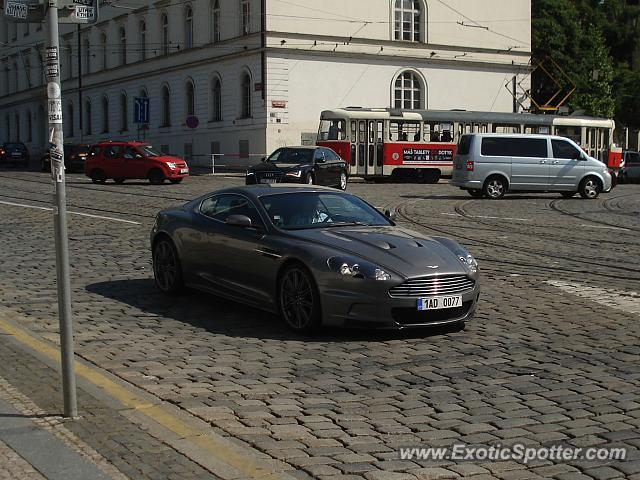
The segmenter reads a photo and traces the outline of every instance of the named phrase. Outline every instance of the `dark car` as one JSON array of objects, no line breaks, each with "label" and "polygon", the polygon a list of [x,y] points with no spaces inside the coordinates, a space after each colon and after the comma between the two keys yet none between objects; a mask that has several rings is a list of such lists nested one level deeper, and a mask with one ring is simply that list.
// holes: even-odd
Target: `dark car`
[{"label": "dark car", "polygon": [[246,173],[246,184],[299,183],[332,186],[345,190],[347,186],[348,176],[348,164],[332,150],[325,147],[284,147],[276,150],[267,158],[263,159],[262,163],[249,168]]},{"label": "dark car", "polygon": [[[86,159],[89,155],[90,145],[64,144],[64,162],[66,171],[83,172]],[[48,151],[41,157],[41,171],[48,171],[51,169],[50,158],[50,152]]]},{"label": "dark car", "polygon": [[0,147],[0,164],[20,164],[26,167],[28,167],[30,155],[28,149],[24,143],[20,142],[5,142]]},{"label": "dark car", "polygon": [[326,187],[276,184],[231,188],[210,193],[179,207],[160,211],[150,234],[154,276],[157,287],[166,294],[176,294],[188,286],[280,314],[291,328],[301,331],[324,325],[382,328],[403,328],[466,322],[473,317],[479,295],[479,275],[476,261],[465,248],[449,238],[429,236],[395,226],[391,212],[383,214],[358,197]]},{"label": "dark car", "polygon": [[635,151],[624,151],[622,160],[618,174],[618,181],[621,183],[636,183],[640,182],[640,153]]}]

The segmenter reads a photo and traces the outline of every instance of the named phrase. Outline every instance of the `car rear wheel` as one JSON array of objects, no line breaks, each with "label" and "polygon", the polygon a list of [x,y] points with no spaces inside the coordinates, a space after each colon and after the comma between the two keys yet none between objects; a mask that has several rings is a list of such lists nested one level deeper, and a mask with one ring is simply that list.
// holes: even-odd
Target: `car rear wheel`
[{"label": "car rear wheel", "polygon": [[481,190],[469,189],[471,190],[467,190],[468,194],[475,198],[481,198],[484,196],[484,192],[485,191]]},{"label": "car rear wheel", "polygon": [[161,239],[154,244],[152,257],[153,265],[154,279],[157,287],[164,293],[168,295],[174,295],[179,293],[183,290],[184,286],[180,261],[175,247],[172,241],[167,237]]},{"label": "car rear wheel", "polygon": [[148,177],[149,180],[151,184],[158,185],[164,183],[165,177],[162,171],[158,169],[154,169],[149,172]]},{"label": "car rear wheel", "polygon": [[173,184],[177,184],[181,183],[183,179],[182,178],[179,178],[175,179],[170,179],[170,182]]},{"label": "car rear wheel", "polygon": [[339,189],[344,191],[345,189],[346,191],[348,181],[346,172],[343,171],[340,175],[340,182],[338,186]]},{"label": "car rear wheel", "polygon": [[91,172],[90,177],[91,179],[94,184],[105,184],[107,179],[104,171],[97,169],[95,169]]},{"label": "car rear wheel", "polygon": [[507,185],[506,181],[503,177],[497,176],[493,176],[486,180],[484,185],[483,190],[484,195],[491,199],[499,199],[503,197],[507,189]]},{"label": "car rear wheel", "polygon": [[580,196],[585,199],[595,199],[599,196],[601,189],[599,181],[594,177],[587,177],[580,182],[579,190]]},{"label": "car rear wheel", "polygon": [[292,264],[285,269],[280,277],[278,295],[280,314],[290,328],[299,332],[307,332],[312,330],[320,324],[320,304],[319,295],[315,283],[311,274],[305,267],[299,264]]}]

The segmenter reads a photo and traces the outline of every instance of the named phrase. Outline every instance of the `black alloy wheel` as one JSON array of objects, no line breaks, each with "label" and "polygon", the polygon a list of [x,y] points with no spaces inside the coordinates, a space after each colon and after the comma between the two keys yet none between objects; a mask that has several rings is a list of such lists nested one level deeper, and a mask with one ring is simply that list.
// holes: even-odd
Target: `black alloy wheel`
[{"label": "black alloy wheel", "polygon": [[94,169],[91,173],[90,177],[93,183],[96,184],[102,184],[106,183],[107,178],[106,177],[105,172],[99,169]]},{"label": "black alloy wheel", "polygon": [[314,185],[315,183],[315,181],[312,173],[310,172],[309,172],[305,175],[304,179],[304,183],[310,185]]},{"label": "black alloy wheel", "polygon": [[313,278],[306,268],[301,265],[294,264],[286,268],[280,277],[279,288],[279,306],[281,315],[289,327],[298,332],[308,332],[318,326],[320,322],[320,311],[319,298]]},{"label": "black alloy wheel", "polygon": [[154,279],[157,287],[164,293],[170,295],[174,295],[182,291],[184,285],[180,263],[176,249],[172,241],[167,238],[163,238],[154,245],[153,252],[153,265]]}]

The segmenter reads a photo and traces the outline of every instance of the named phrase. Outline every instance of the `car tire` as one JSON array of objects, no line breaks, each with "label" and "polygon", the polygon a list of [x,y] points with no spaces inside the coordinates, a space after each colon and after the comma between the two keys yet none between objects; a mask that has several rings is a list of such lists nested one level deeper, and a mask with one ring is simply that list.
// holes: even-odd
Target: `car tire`
[{"label": "car tire", "polygon": [[158,169],[154,169],[149,172],[148,177],[149,180],[151,184],[158,185],[163,184],[165,180],[165,177],[162,171]]},{"label": "car tire", "polygon": [[575,192],[561,192],[562,197],[566,199],[569,199],[573,197],[577,193]]},{"label": "car tire", "polygon": [[181,183],[183,179],[182,178],[179,178],[175,179],[170,179],[170,182],[173,184],[179,184]]},{"label": "car tire", "polygon": [[469,195],[475,198],[481,198],[484,196],[484,192],[483,190],[469,189],[467,191]]},{"label": "car tire", "polygon": [[308,185],[313,185],[315,184],[315,180],[313,174],[310,172],[309,172],[305,175],[304,179],[304,183]]},{"label": "car tire", "polygon": [[428,170],[422,172],[422,182],[426,184],[436,184],[439,182],[441,174],[439,170]]},{"label": "car tire", "polygon": [[340,182],[338,186],[337,186],[340,190],[344,191],[347,189],[348,177],[346,172],[344,170],[340,175]]},{"label": "car tire", "polygon": [[590,176],[583,179],[580,184],[578,192],[583,199],[596,199],[599,195],[601,191],[601,186],[599,181],[596,177]]},{"label": "car tire", "polygon": [[95,169],[91,171],[90,177],[93,183],[96,184],[105,184],[107,179],[105,172],[99,169]]},{"label": "car tire", "polygon": [[299,332],[310,332],[319,326],[321,321],[320,298],[313,276],[306,267],[299,263],[292,263],[283,270],[278,281],[278,306],[281,317],[290,329]]},{"label": "car tire", "polygon": [[154,243],[152,257],[154,280],[155,284],[160,291],[167,295],[176,295],[180,293],[184,290],[184,283],[181,265],[177,251],[173,242],[168,236],[164,236]]},{"label": "car tire", "polygon": [[116,184],[123,184],[125,181],[125,179],[123,178],[115,178],[114,181]]},{"label": "car tire", "polygon": [[507,190],[507,182],[503,177],[499,176],[492,176],[487,179],[484,184],[483,189],[483,193],[487,198],[496,200],[497,199],[501,199],[505,194]]}]

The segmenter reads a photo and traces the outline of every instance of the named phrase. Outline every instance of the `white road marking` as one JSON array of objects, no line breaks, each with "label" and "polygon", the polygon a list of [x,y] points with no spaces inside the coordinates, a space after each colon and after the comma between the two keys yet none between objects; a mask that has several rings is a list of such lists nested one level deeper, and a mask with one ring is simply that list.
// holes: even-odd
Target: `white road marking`
[{"label": "white road marking", "polygon": [[[111,217],[90,214],[78,212],[74,212],[68,211],[67,213],[70,215],[75,215],[94,218],[107,220],[125,223],[131,224],[140,225],[140,223],[134,221]],[[25,208],[35,209],[49,211],[53,211],[53,208],[30,205],[10,202],[0,201],[0,204]]]},{"label": "white road marking", "polygon": [[604,229],[618,230],[625,231],[630,231],[629,229],[621,227],[608,226],[592,225],[586,224],[582,224],[581,227],[593,228]]},{"label": "white road marking", "polygon": [[596,287],[574,282],[570,282],[555,280],[549,280],[544,283],[546,283],[560,289],[564,292],[572,294],[589,300],[595,303],[626,312],[640,315],[640,293],[633,291]]}]

